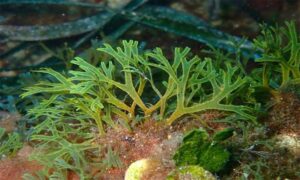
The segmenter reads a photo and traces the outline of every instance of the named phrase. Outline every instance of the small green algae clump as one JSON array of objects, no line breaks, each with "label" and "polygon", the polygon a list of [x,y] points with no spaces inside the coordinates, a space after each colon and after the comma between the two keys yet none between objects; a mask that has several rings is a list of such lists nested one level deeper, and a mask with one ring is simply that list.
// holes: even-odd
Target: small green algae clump
[{"label": "small green algae clump", "polygon": [[167,180],[188,179],[195,180],[216,180],[216,178],[208,171],[207,171],[203,168],[199,166],[184,166],[182,167],[176,168],[176,169],[172,171],[166,179]]},{"label": "small green algae clump", "polygon": [[231,129],[226,129],[216,133],[212,140],[209,137],[208,133],[203,129],[197,129],[191,131],[184,136],[183,142],[176,152],[173,158],[175,161],[177,166],[198,165],[211,172],[217,172],[221,170],[226,164],[229,160],[231,154],[219,143],[222,141],[232,136],[234,131]]}]

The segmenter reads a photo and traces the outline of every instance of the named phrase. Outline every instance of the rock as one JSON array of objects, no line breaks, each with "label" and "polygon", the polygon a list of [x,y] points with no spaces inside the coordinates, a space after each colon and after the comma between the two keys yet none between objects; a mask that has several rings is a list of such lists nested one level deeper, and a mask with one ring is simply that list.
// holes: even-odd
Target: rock
[{"label": "rock", "polygon": [[129,166],[129,167],[126,171],[125,176],[125,180],[141,180],[148,174],[154,171],[161,166],[161,164],[159,160],[148,158],[144,159],[143,159],[136,161]]},{"label": "rock", "polygon": [[291,153],[297,157],[300,157],[300,137],[296,135],[290,134],[280,134],[281,135],[277,135],[275,138],[277,142],[276,144],[280,147],[283,148],[287,148],[290,152]]},{"label": "rock", "polygon": [[7,134],[8,133],[9,133],[15,130],[17,124],[16,124],[21,118],[20,114],[17,113],[13,114],[15,113],[11,113],[4,111],[0,111],[0,127],[5,128]]},{"label": "rock", "polygon": [[28,159],[30,155],[31,155],[33,151],[33,147],[29,146],[31,145],[25,144],[24,144],[22,148],[18,151],[17,156],[25,159]]}]

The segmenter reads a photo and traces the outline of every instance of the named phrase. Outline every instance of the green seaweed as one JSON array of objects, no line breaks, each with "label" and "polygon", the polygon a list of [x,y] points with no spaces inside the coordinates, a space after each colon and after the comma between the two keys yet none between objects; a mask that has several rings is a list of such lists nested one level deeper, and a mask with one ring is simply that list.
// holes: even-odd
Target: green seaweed
[{"label": "green seaweed", "polygon": [[286,22],[286,27],[271,27],[263,26],[261,35],[253,41],[257,48],[263,49],[262,57],[255,59],[256,62],[262,63],[263,67],[260,72],[262,77],[262,83],[263,87],[267,88],[273,92],[279,89],[283,89],[290,85],[299,85],[300,83],[300,38],[296,30],[295,22]]},{"label": "green seaweed", "polygon": [[18,132],[14,132],[8,133],[6,136],[5,129],[1,127],[0,128],[0,159],[6,156],[11,156],[15,155],[18,151],[20,149],[23,147],[23,143],[20,134],[16,133]]},{"label": "green seaweed", "polygon": [[[61,73],[49,68],[42,69],[35,72],[44,74],[44,79],[35,85],[27,87],[21,97],[25,98],[32,97],[36,99],[33,106],[28,112],[27,116],[36,124],[30,136],[30,140],[40,141],[41,154],[37,153],[33,158],[50,169],[55,169],[54,173],[44,175],[47,177],[53,175],[64,175],[67,169],[72,169],[81,177],[86,177],[90,174],[86,171],[87,165],[92,160],[88,157],[84,157],[84,154],[95,154],[98,147],[92,146],[95,134],[104,135],[107,126],[114,128],[120,124],[131,130],[130,124],[139,117],[149,121],[155,112],[164,125],[169,125],[183,116],[212,109],[223,110],[227,112],[236,113],[245,119],[255,121],[252,107],[233,104],[236,96],[235,92],[247,84],[248,80],[235,68],[227,62],[224,68],[217,69],[209,58],[201,59],[191,54],[189,48],[181,49],[176,47],[173,60],[168,60],[163,54],[160,48],[150,51],[140,52],[137,41],[122,41],[123,47],[114,48],[107,44],[98,49],[105,58],[98,64],[92,65],[80,57],[76,57],[71,62],[71,70]],[[200,158],[196,158],[197,162],[205,162],[212,157],[221,162],[223,157],[219,156],[223,151],[222,156],[229,156],[227,151],[224,151],[218,142],[226,138],[231,131],[216,136],[214,144],[203,143],[200,148],[204,153]],[[195,154],[199,153],[198,144],[190,143],[188,149],[193,149]],[[157,74],[166,76],[166,81],[162,83],[156,80]],[[222,165],[212,163],[210,170],[215,171]],[[103,166],[111,166],[105,159],[101,162]],[[111,158],[113,153],[109,150],[106,158]],[[65,162],[69,166],[63,167],[58,164]],[[58,159],[49,164],[48,159]],[[190,136],[195,140],[201,136]],[[190,141],[187,135],[184,141]],[[115,166],[119,166],[120,162],[116,162]],[[113,119],[117,114],[118,120]],[[104,153],[100,149],[98,153]],[[69,137],[76,137],[74,140]],[[147,87],[147,93],[144,92]],[[171,105],[175,105],[172,109]]]},{"label": "green seaweed", "polygon": [[[80,70],[70,70],[67,77],[51,69],[40,70],[36,72],[48,74],[55,81],[44,81],[39,83],[34,86],[26,88],[26,92],[22,94],[23,98],[34,94],[45,93],[50,95],[65,98],[57,98],[66,104],[72,104],[78,110],[84,113],[96,122],[100,134],[104,133],[102,114],[109,116],[111,112],[121,117],[128,123],[134,119],[137,114],[137,109],[140,108],[145,119],[150,118],[154,112],[159,112],[161,120],[168,114],[166,112],[167,104],[171,102],[172,97],[176,97],[176,106],[166,120],[166,123],[170,125],[177,119],[184,115],[212,109],[237,113],[242,117],[248,120],[255,121],[256,117],[252,114],[253,110],[251,107],[242,105],[235,105],[227,99],[234,99],[234,92],[246,85],[248,80],[239,73],[238,69],[227,63],[225,69],[215,69],[211,59],[207,58],[203,59],[195,56],[188,60],[190,48],[186,48],[182,50],[176,47],[173,61],[168,60],[163,54],[162,50],[158,48],[150,52],[140,53],[138,49],[138,43],[134,41],[123,41],[123,48],[119,47],[115,49],[107,44],[97,50],[99,50],[113,57],[113,61],[102,62],[98,67],[90,64],[81,58],[77,57],[70,62],[78,66]],[[159,88],[160,84],[155,81],[153,74],[154,71],[167,74],[167,82],[163,83],[164,91]],[[159,99],[155,102],[145,102],[145,95],[144,90],[145,86],[151,88],[154,95],[151,99]],[[210,91],[200,91],[204,87],[210,87]],[[111,121],[105,123],[115,124]],[[119,90],[123,93],[116,94]],[[110,109],[110,113],[106,110]]]}]

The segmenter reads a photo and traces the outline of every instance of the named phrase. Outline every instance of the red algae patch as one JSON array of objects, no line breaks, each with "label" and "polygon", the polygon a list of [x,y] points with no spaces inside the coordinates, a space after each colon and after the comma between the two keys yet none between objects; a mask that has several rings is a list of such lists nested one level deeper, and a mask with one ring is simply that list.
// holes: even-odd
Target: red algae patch
[{"label": "red algae patch", "polygon": [[284,93],[280,95],[280,101],[275,104],[271,110],[269,114],[269,118],[267,122],[266,122],[271,130],[272,130],[274,134],[295,134],[300,137],[300,101],[298,97],[294,94],[290,93]]},{"label": "red algae patch", "polygon": [[107,148],[111,147],[114,151],[118,153],[121,160],[123,164],[123,168],[115,168],[109,169],[101,175],[100,179],[108,180],[113,179],[113,180],[124,179],[125,172],[129,165],[135,161],[147,158],[153,158],[157,159],[162,162],[160,167],[153,171],[152,175],[159,174],[159,177],[155,176],[157,180],[164,179],[171,170],[173,166],[172,157],[175,151],[182,139],[182,133],[174,131],[171,127],[167,127],[161,124],[157,123],[153,121],[148,121],[136,127],[135,126],[133,131],[128,131],[126,128],[110,129],[104,137],[99,138],[98,143],[105,146]]},{"label": "red algae patch", "polygon": [[21,180],[24,173],[34,173],[37,171],[42,169],[42,167],[35,162],[31,161],[18,157],[17,158],[9,159],[4,160],[0,161],[0,180]]},{"label": "red algae patch", "polygon": [[[97,143],[106,149],[112,148],[111,149],[118,154],[123,165],[123,167],[106,169],[99,179],[108,180],[123,180],[127,169],[133,162],[144,159],[154,159],[160,162],[158,166],[144,175],[143,179],[152,180],[150,179],[161,180],[165,179],[168,174],[175,166],[174,162],[172,158],[175,152],[182,140],[184,133],[192,129],[212,125],[210,121],[224,116],[223,114],[217,111],[211,111],[206,113],[202,113],[199,117],[199,119],[195,119],[195,117],[189,118],[187,117],[177,121],[173,126],[166,126],[166,125],[153,120],[146,121],[135,127],[130,131],[124,127],[120,127],[113,129],[108,129],[106,135],[98,138]],[[215,126],[221,129],[225,126],[224,124],[214,123]]]},{"label": "red algae patch", "polygon": [[42,166],[37,163],[38,162],[28,160],[28,156],[30,155],[32,151],[32,147],[28,145],[24,145],[24,146],[19,152],[16,157],[12,158],[8,158],[0,161],[0,180],[21,180],[23,175],[23,174],[28,173],[33,174],[37,171],[42,169]]},{"label": "red algae patch", "polygon": [[124,180],[124,176],[125,170],[122,168],[110,168],[112,169],[108,169],[104,174],[100,174],[102,175],[99,177],[99,179],[104,180]]}]

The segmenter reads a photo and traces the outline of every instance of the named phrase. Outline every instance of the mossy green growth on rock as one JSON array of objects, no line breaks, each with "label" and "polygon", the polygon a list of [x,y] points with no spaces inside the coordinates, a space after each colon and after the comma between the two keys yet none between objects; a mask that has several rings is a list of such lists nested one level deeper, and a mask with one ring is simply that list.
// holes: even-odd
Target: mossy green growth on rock
[{"label": "mossy green growth on rock", "polygon": [[185,166],[177,168],[170,173],[166,179],[167,180],[187,179],[196,180],[216,180],[216,178],[208,171],[199,166]]},{"label": "mossy green growth on rock", "polygon": [[230,154],[220,143],[222,141],[232,136],[233,134],[233,129],[226,129],[216,133],[212,139],[210,139],[208,133],[203,129],[197,129],[191,131],[184,137],[183,142],[179,148],[176,152],[174,156],[175,161],[177,166],[198,165],[212,172],[217,172],[221,170],[226,164],[229,160]]}]

